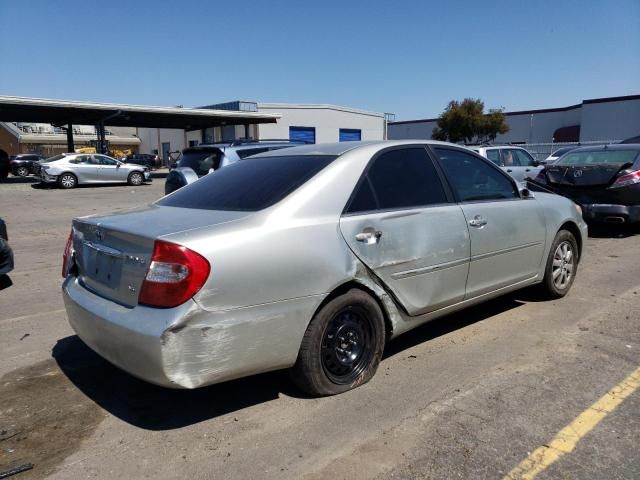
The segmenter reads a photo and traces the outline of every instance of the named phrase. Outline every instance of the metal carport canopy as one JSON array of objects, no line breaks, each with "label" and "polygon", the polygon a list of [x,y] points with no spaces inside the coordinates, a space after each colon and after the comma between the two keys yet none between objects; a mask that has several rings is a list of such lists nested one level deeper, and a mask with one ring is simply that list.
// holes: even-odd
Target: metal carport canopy
[{"label": "metal carport canopy", "polygon": [[222,125],[239,125],[269,123],[275,123],[280,116],[279,114],[270,114],[197,108],[164,107],[59,100],[9,96],[0,96],[0,121],[17,122],[50,123],[56,125],[95,125],[102,122],[106,126],[118,126],[141,127],[195,130]]}]

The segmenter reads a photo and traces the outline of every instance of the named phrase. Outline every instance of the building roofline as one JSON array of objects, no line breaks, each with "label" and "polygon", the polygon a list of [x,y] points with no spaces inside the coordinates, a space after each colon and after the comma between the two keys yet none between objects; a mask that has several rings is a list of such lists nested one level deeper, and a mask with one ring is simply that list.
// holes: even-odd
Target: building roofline
[{"label": "building roofline", "polygon": [[368,111],[354,108],[330,104],[319,104],[289,103],[267,102],[257,102],[258,110],[261,108],[271,108],[275,109],[279,108],[292,109],[326,109],[340,111],[384,118],[385,113]]},{"label": "building roofline", "polygon": [[[547,113],[562,112],[579,108],[586,104],[593,104],[624,101],[633,100],[640,100],[640,95],[629,95],[627,96],[607,97],[583,100],[580,104],[576,104],[564,107],[549,108],[504,112],[506,116],[510,116]],[[389,125],[411,124],[420,123],[430,123],[438,120],[437,116],[436,118],[398,121],[394,122],[389,122]]]}]

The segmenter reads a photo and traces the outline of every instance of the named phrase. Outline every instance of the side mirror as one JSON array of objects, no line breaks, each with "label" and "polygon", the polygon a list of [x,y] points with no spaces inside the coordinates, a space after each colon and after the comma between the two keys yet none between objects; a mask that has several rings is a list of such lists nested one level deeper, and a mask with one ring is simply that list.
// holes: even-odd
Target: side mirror
[{"label": "side mirror", "polygon": [[543,165],[544,162],[539,162],[541,161],[534,160],[533,162],[533,166],[535,167],[539,167],[537,166]]},{"label": "side mirror", "polygon": [[521,198],[526,199],[531,199],[535,198],[535,197],[532,191],[525,187],[521,187],[519,193],[520,191],[520,194]]},{"label": "side mirror", "polygon": [[176,169],[177,167],[177,162],[174,162],[170,164],[170,169]]}]

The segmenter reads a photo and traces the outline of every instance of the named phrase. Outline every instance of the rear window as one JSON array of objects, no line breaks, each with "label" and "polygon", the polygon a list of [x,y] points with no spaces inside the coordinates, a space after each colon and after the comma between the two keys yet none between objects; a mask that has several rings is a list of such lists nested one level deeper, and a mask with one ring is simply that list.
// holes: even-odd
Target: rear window
[{"label": "rear window", "polygon": [[620,165],[628,163],[633,163],[639,151],[633,150],[615,151],[611,150],[607,151],[593,151],[571,152],[561,157],[554,165],[587,165],[616,164]]},{"label": "rear window", "polygon": [[47,163],[52,162],[63,159],[66,156],[62,154],[51,157],[41,161],[44,163]]},{"label": "rear window", "polygon": [[289,156],[248,159],[232,164],[204,177],[196,182],[180,189],[173,194],[158,201],[157,205],[208,210],[256,211],[266,208],[285,198],[334,160],[336,156],[319,156],[305,155],[303,156]]},{"label": "rear window", "polygon": [[195,149],[191,150],[187,149],[183,151],[181,158],[178,160],[178,167],[187,167],[193,169],[196,174],[200,177],[209,173],[211,169],[216,170],[219,168],[222,152],[217,149],[207,149],[209,150]]}]

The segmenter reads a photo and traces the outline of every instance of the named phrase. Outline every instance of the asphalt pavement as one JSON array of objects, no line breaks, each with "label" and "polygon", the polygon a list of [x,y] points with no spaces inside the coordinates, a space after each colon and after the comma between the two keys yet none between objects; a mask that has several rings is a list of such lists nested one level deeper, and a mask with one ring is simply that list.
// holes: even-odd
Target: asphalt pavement
[{"label": "asphalt pavement", "polygon": [[[35,468],[14,478],[71,478],[370,479],[528,478],[534,470],[539,479],[640,479],[640,392],[633,382],[640,362],[640,233],[602,230],[590,238],[571,293],[563,299],[545,302],[530,288],[429,323],[391,342],[375,378],[365,386],[337,397],[309,399],[294,388],[285,372],[274,372],[192,391],[168,390],[138,381],[99,358],[76,337],[66,321],[60,293],[62,253],[74,216],[122,210],[152,201],[163,195],[163,178],[156,178],[152,185],[86,187],[68,191],[39,187],[28,180],[15,179],[0,185],[0,216],[6,220],[16,262],[11,288],[0,291],[0,470],[31,462]],[[547,452],[542,460],[536,452]]]}]

